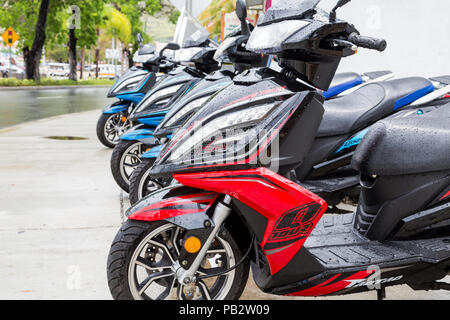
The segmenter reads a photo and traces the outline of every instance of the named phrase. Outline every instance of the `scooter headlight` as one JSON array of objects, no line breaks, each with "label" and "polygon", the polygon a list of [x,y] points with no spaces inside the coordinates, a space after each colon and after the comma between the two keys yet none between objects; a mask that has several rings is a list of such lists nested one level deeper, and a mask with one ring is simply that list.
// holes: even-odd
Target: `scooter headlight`
[{"label": "scooter headlight", "polygon": [[145,75],[138,75],[138,76],[130,78],[126,80],[117,87],[113,92],[113,93],[117,93],[123,90],[128,90],[135,87],[144,79]]},{"label": "scooter headlight", "polygon": [[148,107],[157,102],[163,102],[160,100],[164,100],[164,98],[167,98],[167,102],[184,84],[184,83],[176,85],[175,85],[159,90],[157,90],[152,94],[148,97],[143,100],[138,107],[137,107],[135,112],[138,113],[143,111]]},{"label": "scooter headlight", "polygon": [[181,119],[185,119],[187,115],[191,114],[191,113],[200,108],[202,104],[206,102],[210,97],[211,96],[207,96],[200,98],[193,101],[188,104],[180,110],[164,124],[166,125],[164,126],[169,127],[177,124],[177,122]]},{"label": "scooter headlight", "polygon": [[[264,137],[262,132],[255,130],[255,126],[265,118],[269,116],[271,112],[280,102],[271,102],[269,103],[248,108],[239,108],[229,113],[223,113],[204,121],[202,121],[203,125],[197,125],[191,132],[190,136],[185,138],[168,156],[167,160],[170,162],[179,162],[189,164],[198,162],[203,163],[222,161],[226,161],[229,159],[243,158],[248,154],[253,152],[258,143],[249,143]],[[174,136],[173,140],[178,139]]]}]

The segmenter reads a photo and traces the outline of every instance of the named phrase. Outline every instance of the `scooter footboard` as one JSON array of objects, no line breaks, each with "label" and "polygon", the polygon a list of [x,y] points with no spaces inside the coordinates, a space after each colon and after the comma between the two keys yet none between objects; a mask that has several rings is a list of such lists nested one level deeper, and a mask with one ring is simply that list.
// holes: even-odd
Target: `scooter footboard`
[{"label": "scooter footboard", "polygon": [[173,185],[153,193],[128,210],[126,214],[129,219],[144,221],[156,221],[165,220],[188,230],[204,228],[205,221],[211,221],[207,213],[218,196],[218,193],[180,185]]},{"label": "scooter footboard", "polygon": [[[237,201],[236,207],[254,233],[263,250],[269,264],[271,274],[275,274],[282,269],[292,260],[302,247],[305,241],[325,211],[327,206],[324,200],[289,180],[265,168],[234,171],[223,171],[204,173],[175,174],[174,178],[184,185],[229,195]],[[252,210],[246,210],[239,208],[239,202]]]}]

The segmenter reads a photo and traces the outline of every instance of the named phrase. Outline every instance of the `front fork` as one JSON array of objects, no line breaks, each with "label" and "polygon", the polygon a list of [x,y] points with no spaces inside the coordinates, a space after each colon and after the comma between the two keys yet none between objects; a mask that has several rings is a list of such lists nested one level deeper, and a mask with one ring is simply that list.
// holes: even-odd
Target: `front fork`
[{"label": "front fork", "polygon": [[232,199],[229,195],[225,195],[224,199],[218,203],[215,209],[212,217],[212,221],[214,225],[213,229],[194,260],[190,266],[187,270],[181,267],[178,268],[176,274],[178,282],[183,285],[186,285],[196,281],[195,275],[206,255],[208,249],[218,233],[224,222],[231,212],[230,204]]}]

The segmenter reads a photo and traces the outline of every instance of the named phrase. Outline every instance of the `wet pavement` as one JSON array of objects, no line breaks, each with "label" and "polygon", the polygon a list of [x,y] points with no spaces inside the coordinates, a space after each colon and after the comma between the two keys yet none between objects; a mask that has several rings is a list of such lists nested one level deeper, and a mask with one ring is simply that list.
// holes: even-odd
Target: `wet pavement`
[{"label": "wet pavement", "polygon": [[106,99],[108,88],[102,87],[91,87],[83,88],[77,87],[76,88],[48,89],[0,90],[0,110],[1,114],[0,121],[0,128],[7,127],[28,121],[41,119],[59,115],[99,109],[110,103],[114,99]]},{"label": "wet pavement", "polygon": [[[106,278],[106,263],[110,245],[124,218],[124,211],[129,205],[127,195],[121,191],[112,178],[109,165],[112,150],[102,146],[97,140],[95,130],[99,112],[95,110],[86,112],[69,114],[25,123],[0,130],[0,150],[9,150],[0,155],[0,258],[0,299],[111,299]],[[414,291],[406,286],[387,287],[387,299],[450,299],[450,293],[445,291]],[[268,295],[261,292],[250,278],[242,299],[376,299],[376,292],[371,292],[346,296],[323,298],[300,298]],[[60,136],[75,136],[87,138],[83,140],[56,140],[44,138],[51,135]]]}]

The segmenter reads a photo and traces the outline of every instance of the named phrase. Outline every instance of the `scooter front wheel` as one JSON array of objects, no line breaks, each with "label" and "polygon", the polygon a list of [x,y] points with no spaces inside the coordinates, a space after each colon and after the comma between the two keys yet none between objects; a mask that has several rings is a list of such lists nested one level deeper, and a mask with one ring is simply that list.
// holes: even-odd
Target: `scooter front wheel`
[{"label": "scooter front wheel", "polygon": [[147,148],[142,142],[136,141],[128,141],[120,140],[118,144],[114,148],[111,158],[110,165],[112,174],[116,182],[125,192],[129,192],[130,179],[132,174],[134,170],[141,162],[140,156],[144,153]]},{"label": "scooter front wheel", "polygon": [[127,119],[127,114],[120,112],[113,114],[107,114],[103,113],[98,120],[96,130],[97,136],[100,142],[107,147],[114,148],[120,140],[120,136],[127,130],[132,127],[132,123]]},{"label": "scooter front wheel", "polygon": [[198,280],[187,285],[180,284],[176,276],[176,271],[181,268],[178,262],[180,251],[185,239],[186,230],[180,227],[164,221],[148,222],[129,220],[124,223],[113,241],[108,258],[107,269],[108,283],[113,299],[136,300],[169,300],[173,299],[192,300],[232,300],[239,299],[247,283],[249,271],[249,263],[248,259],[229,272],[218,275],[221,271],[225,271],[242,259],[242,253],[230,233],[225,229],[218,234],[209,248],[203,261],[196,274]]},{"label": "scooter front wheel", "polygon": [[141,163],[134,169],[130,179],[129,192],[129,198],[132,205],[151,193],[157,190],[169,185],[172,179],[167,178],[159,179],[155,179],[150,176],[150,171],[154,163],[155,159],[142,159]]}]

